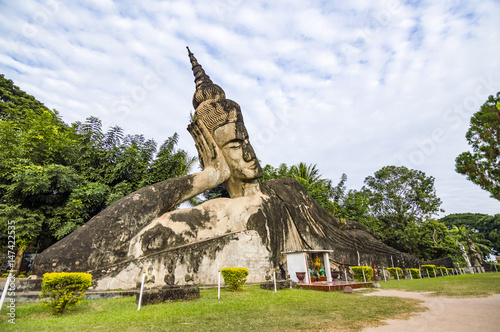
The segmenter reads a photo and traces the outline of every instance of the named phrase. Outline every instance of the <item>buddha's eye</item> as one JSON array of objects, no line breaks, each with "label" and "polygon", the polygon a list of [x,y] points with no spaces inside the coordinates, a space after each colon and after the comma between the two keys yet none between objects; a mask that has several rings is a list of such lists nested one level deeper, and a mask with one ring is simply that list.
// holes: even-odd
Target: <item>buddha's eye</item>
[{"label": "buddha's eye", "polygon": [[240,141],[235,141],[228,143],[226,146],[227,148],[232,149],[237,149],[241,148],[242,144],[242,142]]}]

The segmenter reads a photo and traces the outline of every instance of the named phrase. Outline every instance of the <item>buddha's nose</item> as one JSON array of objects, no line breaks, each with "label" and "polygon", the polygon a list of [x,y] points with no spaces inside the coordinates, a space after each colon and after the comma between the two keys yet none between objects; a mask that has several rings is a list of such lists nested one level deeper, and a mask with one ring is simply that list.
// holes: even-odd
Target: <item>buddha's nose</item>
[{"label": "buddha's nose", "polygon": [[246,140],[244,141],[243,152],[243,158],[245,162],[248,162],[256,158],[256,155],[253,148],[248,140]]}]

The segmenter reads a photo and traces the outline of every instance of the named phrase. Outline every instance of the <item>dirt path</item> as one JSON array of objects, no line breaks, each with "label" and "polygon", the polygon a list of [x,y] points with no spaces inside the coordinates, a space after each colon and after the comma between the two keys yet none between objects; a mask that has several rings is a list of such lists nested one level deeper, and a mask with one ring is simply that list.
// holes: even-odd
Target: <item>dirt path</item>
[{"label": "dirt path", "polygon": [[388,296],[419,299],[426,303],[422,304],[430,310],[417,314],[406,320],[389,320],[385,321],[388,325],[365,329],[364,332],[373,331],[437,331],[441,332],[446,331],[465,331],[469,332],[476,331],[500,331],[500,294],[495,295],[483,298],[461,298],[439,297],[430,296],[425,293],[407,292],[392,290],[377,290],[376,292],[366,293],[365,296]]}]

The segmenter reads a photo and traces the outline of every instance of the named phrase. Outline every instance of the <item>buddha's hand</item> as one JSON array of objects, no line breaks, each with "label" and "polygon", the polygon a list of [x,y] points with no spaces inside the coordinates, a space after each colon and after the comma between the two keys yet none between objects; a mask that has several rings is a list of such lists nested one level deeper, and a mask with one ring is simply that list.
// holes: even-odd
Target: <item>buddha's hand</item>
[{"label": "buddha's hand", "polygon": [[193,136],[198,153],[201,165],[204,170],[211,172],[210,176],[218,183],[216,185],[223,183],[230,177],[230,171],[223,154],[210,133],[202,121],[196,120],[189,124],[188,129],[192,136]]}]

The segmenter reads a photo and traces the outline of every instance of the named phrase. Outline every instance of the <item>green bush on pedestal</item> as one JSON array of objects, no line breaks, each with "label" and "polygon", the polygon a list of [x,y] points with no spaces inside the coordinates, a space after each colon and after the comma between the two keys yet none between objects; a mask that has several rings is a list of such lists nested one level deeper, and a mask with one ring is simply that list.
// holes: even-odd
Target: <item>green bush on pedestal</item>
[{"label": "green bush on pedestal", "polygon": [[434,265],[423,265],[421,266],[423,277],[427,277],[427,271],[429,276],[430,277],[436,277],[436,266]]},{"label": "green bush on pedestal", "polygon": [[67,273],[47,273],[43,275],[42,287],[42,291],[40,294],[41,301],[52,307],[54,312],[62,314],[64,310],[80,303],[87,290],[92,285],[92,275],[88,273]]},{"label": "green bush on pedestal", "polygon": [[235,291],[243,289],[243,287],[246,282],[246,277],[248,276],[249,272],[247,268],[239,267],[230,267],[221,269],[221,273],[224,279],[224,283],[231,291]]},{"label": "green bush on pedestal", "polygon": [[419,269],[411,268],[410,269],[406,269],[410,272],[413,279],[420,279],[420,276]]},{"label": "green bush on pedestal", "polygon": [[400,279],[401,277],[402,279],[402,269],[398,267],[394,267],[396,268],[387,268],[387,270],[390,274],[391,278],[396,279],[398,279],[398,275]]},{"label": "green bush on pedestal", "polygon": [[351,267],[351,268],[353,272],[355,281],[357,281],[364,282],[363,273],[364,270],[365,277],[367,282],[371,281],[371,280],[373,276],[373,268],[368,266],[353,266],[355,267]]}]

